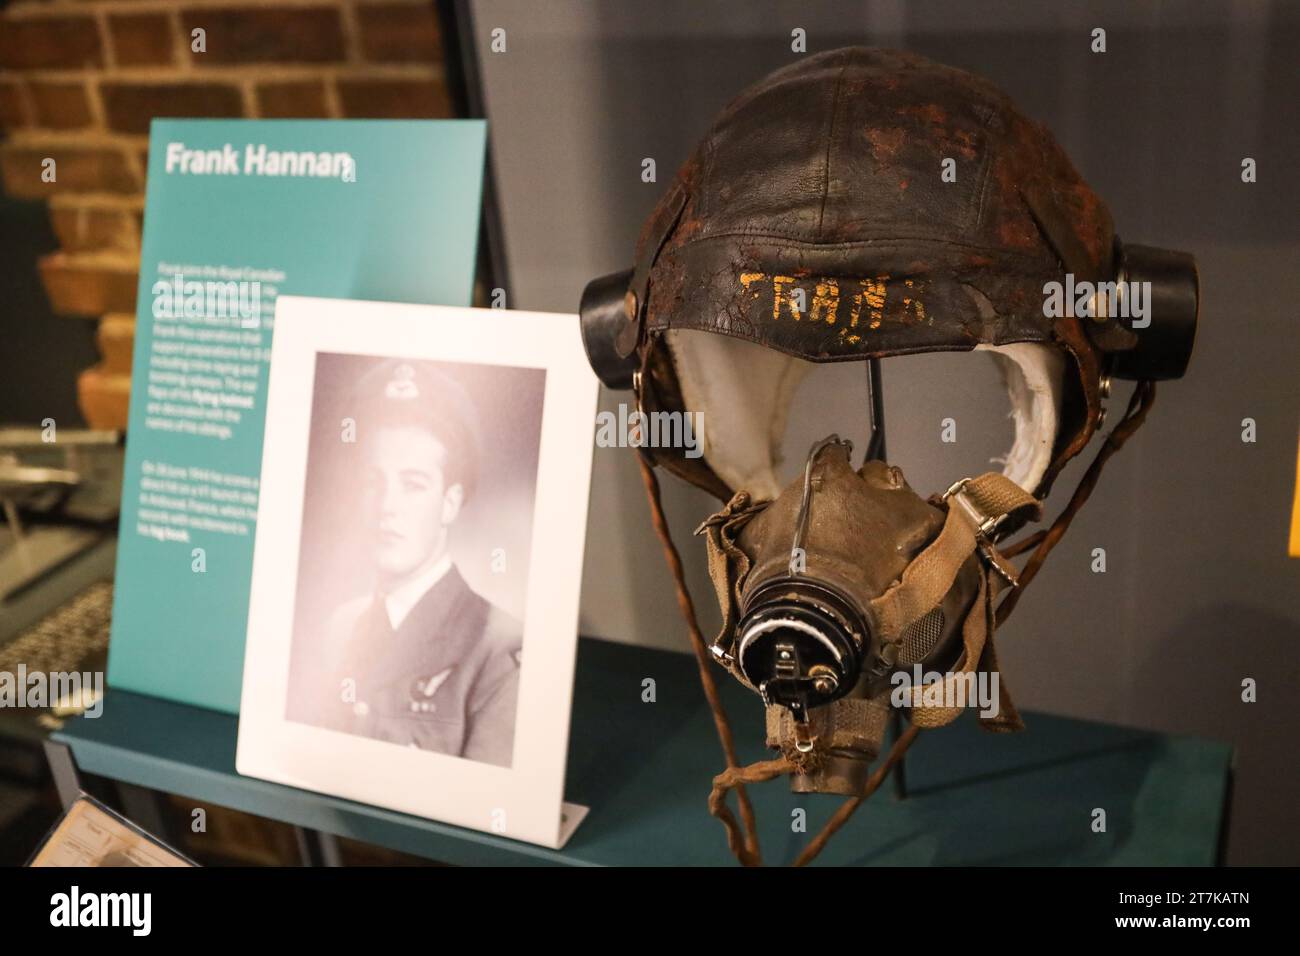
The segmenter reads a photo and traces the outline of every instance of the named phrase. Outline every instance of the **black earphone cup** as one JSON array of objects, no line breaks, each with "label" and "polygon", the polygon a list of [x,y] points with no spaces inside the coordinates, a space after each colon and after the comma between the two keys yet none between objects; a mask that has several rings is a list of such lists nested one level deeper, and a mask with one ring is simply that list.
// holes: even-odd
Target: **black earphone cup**
[{"label": "black earphone cup", "polygon": [[1122,252],[1122,276],[1129,283],[1149,283],[1147,325],[1137,326],[1131,318],[1123,320],[1138,338],[1138,345],[1130,350],[1115,353],[1110,371],[1115,377],[1130,380],[1163,380],[1180,378],[1185,374],[1194,347],[1199,311],[1199,282],[1195,258],[1188,253],[1145,246],[1124,244]]},{"label": "black earphone cup", "polygon": [[629,324],[625,302],[634,271],[630,269],[597,278],[587,284],[580,301],[579,314],[582,338],[589,362],[602,383],[611,389],[626,390],[632,388],[634,375],[640,362],[634,348],[628,355],[622,354],[617,343]]}]

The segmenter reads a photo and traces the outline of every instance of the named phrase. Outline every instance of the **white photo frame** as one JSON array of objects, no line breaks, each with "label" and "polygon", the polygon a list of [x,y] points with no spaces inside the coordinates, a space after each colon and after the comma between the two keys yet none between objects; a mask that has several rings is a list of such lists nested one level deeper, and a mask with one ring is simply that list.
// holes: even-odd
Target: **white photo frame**
[{"label": "white photo frame", "polygon": [[[586,360],[576,317],[569,315],[280,296],[276,307],[236,763],[238,773],[555,848],[563,845],[587,811],[563,802],[563,797],[598,384]],[[408,363],[393,373],[394,380],[412,377],[410,369],[470,367],[544,372],[527,572],[522,611],[522,652],[516,655],[518,684],[513,743],[508,767],[370,735],[289,718],[296,621],[301,587],[309,455],[313,432],[318,370],[340,357]],[[392,609],[391,593],[380,591],[370,607]],[[415,674],[411,695],[418,700],[426,679]],[[385,390],[385,397],[405,387],[401,382]]]}]

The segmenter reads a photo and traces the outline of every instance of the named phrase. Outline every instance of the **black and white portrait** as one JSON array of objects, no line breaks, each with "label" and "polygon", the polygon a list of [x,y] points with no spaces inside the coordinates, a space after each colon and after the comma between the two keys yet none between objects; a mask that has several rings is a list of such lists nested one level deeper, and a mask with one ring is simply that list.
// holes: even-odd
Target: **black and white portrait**
[{"label": "black and white portrait", "polygon": [[587,811],[563,800],[598,389],[573,316],[525,311],[281,296],[276,301],[236,759],[238,773],[551,847],[562,846]]},{"label": "black and white portrait", "polygon": [[505,767],[511,766],[515,735],[527,582],[546,372],[537,369],[321,352],[316,358],[286,716],[290,721]]}]

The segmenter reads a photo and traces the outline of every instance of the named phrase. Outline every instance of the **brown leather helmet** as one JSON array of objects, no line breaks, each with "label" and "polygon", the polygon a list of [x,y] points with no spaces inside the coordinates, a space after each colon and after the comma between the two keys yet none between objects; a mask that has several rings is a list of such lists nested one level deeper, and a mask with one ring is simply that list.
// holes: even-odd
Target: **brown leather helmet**
[{"label": "brown leather helmet", "polygon": [[[1047,129],[1019,112],[1009,98],[984,79],[908,52],[848,47],[804,58],[753,85],[727,107],[681,169],[640,233],[634,269],[589,284],[580,310],[589,358],[605,384],[622,389],[634,384],[645,412],[686,410],[674,341],[682,333],[711,332],[817,363],[1029,343],[1049,346],[1068,354],[1055,441],[1028,489],[1043,498],[1063,465],[1086,445],[1098,425],[1106,375],[1137,379],[1180,378],[1190,356],[1197,317],[1196,263],[1186,254],[1118,243],[1106,204],[1086,185]],[[689,458],[673,447],[646,450],[657,463],[724,499],[737,489],[703,457]],[[1126,290],[1147,283],[1145,320],[1127,314]],[[1046,288],[1055,281],[1064,290],[1065,314],[1048,317]]]}]

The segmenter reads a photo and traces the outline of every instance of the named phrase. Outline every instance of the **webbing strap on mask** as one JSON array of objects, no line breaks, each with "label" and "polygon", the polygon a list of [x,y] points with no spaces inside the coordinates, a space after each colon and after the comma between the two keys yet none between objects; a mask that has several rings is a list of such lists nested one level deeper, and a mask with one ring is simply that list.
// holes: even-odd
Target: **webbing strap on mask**
[{"label": "webbing strap on mask", "polygon": [[940,535],[910,563],[898,584],[870,603],[883,640],[898,641],[905,627],[939,604],[952,587],[958,571],[972,552],[979,550],[990,566],[1009,583],[1014,582],[1015,570],[992,546],[991,536],[998,525],[1010,517],[1026,513],[1036,520],[1042,514],[1039,501],[1001,474],[988,473],[976,478],[963,480],[953,485],[944,497],[950,507]]},{"label": "webbing strap on mask", "polygon": [[[1035,521],[1041,516],[1041,503],[1003,475],[992,473],[954,483],[945,496],[950,505],[942,534],[909,567],[898,587],[877,598],[876,613],[898,619],[901,606],[917,607],[946,580],[949,584],[972,549],[978,549],[984,559],[976,598],[962,626],[963,651],[955,668],[936,685],[909,688],[912,725],[924,728],[944,726],[957,719],[964,707],[946,702],[962,699],[956,688],[968,673],[998,673],[994,639],[994,600],[1005,586],[1016,586],[1016,568],[993,547],[992,536],[1002,521],[1025,514]],[[998,682],[999,706],[990,716],[981,715],[981,726],[997,730],[1023,730],[1023,724],[1002,679]],[[909,597],[900,596],[910,587],[913,592]],[[947,591],[939,591],[936,601]]]}]

